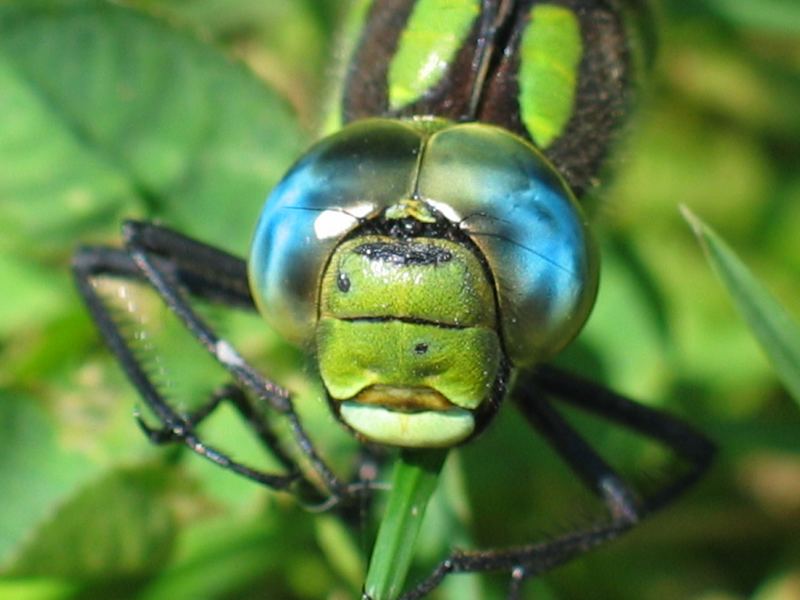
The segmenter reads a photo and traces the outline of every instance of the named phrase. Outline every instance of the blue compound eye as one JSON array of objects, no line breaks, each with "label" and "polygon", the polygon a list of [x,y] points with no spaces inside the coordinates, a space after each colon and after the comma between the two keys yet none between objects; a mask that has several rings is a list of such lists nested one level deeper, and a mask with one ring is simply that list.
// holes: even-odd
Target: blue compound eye
[{"label": "blue compound eye", "polygon": [[583,213],[572,193],[549,162],[530,144],[502,129],[480,124],[463,124],[435,133],[427,143],[418,181],[418,193],[460,227],[481,250],[494,277],[506,352],[515,365],[528,365],[547,358],[561,350],[582,328],[594,304],[598,281],[598,254]]},{"label": "blue compound eye", "polygon": [[597,257],[583,214],[569,190],[546,159],[531,144],[499,128],[481,124],[457,125],[443,120],[403,122],[376,119],[359,122],[320,142],[294,167],[269,197],[254,237],[249,266],[251,286],[263,315],[288,339],[302,345],[314,337],[323,272],[337,246],[361,225],[399,215],[422,222],[439,219],[473,243],[489,273],[499,316],[497,327],[507,356],[514,365],[528,365],[557,353],[582,328],[594,301],[597,285]]},{"label": "blue compound eye", "polygon": [[269,196],[255,232],[248,264],[251,289],[262,314],[286,339],[297,344],[304,344],[313,338],[316,323],[319,288],[324,268],[336,247],[346,235],[367,219],[376,217],[382,209],[413,193],[422,136],[414,127],[390,120],[371,120],[354,124],[319,142],[299,160]]}]

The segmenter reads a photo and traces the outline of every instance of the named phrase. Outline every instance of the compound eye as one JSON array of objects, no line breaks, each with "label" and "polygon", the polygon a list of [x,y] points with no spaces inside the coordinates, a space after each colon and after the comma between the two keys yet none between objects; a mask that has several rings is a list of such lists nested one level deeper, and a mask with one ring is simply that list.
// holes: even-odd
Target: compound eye
[{"label": "compound eye", "polygon": [[[253,238],[248,268],[251,290],[262,315],[287,340],[302,346],[312,339],[317,318],[317,303],[322,272],[338,243],[364,220],[376,216],[383,209],[412,194],[417,163],[423,135],[415,129],[398,121],[374,119],[353,124],[316,144],[292,168],[267,199]],[[347,288],[346,278],[338,281],[339,289]]]},{"label": "compound eye", "polygon": [[518,366],[532,364],[556,354],[579,332],[588,317],[595,300],[598,276],[597,251],[583,212],[568,187],[545,157],[529,143],[500,128],[474,123],[455,126],[436,133],[428,142],[419,180],[419,190],[428,202],[453,221],[473,240],[484,256],[495,281],[503,336],[508,357]]}]

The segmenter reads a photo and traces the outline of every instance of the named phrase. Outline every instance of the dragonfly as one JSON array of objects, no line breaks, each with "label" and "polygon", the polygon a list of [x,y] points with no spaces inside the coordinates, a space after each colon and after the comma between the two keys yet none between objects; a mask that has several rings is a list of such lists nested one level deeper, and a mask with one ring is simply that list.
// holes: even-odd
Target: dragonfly
[{"label": "dragonfly", "polygon": [[[181,444],[214,463],[276,491],[316,490],[327,507],[360,503],[375,485],[359,474],[343,478],[328,463],[297,413],[293,393],[266,376],[205,320],[195,307],[197,300],[260,313],[283,338],[312,353],[331,414],[366,447],[391,447],[424,451],[468,445],[487,429],[502,406],[512,403],[607,509],[597,522],[543,541],[499,549],[452,550],[427,577],[405,590],[404,599],[425,597],[452,573],[503,572],[509,575],[508,598],[518,598],[525,582],[625,533],[647,516],[669,504],[700,478],[712,460],[714,445],[689,424],[550,363],[578,335],[591,313],[598,287],[600,258],[584,205],[633,103],[637,79],[646,59],[647,5],[636,0],[376,0],[359,4],[357,33],[346,61],[336,108],[325,135],[304,154],[270,193],[257,224],[246,260],[155,223],[129,221],[123,225],[124,247],[81,247],[72,262],[76,282],[99,331],[159,425],[138,422],[154,444]],[[143,283],[152,289],[192,336],[228,373],[231,381],[214,392],[198,411],[184,412],[156,384],[95,282],[104,276]],[[562,415],[564,405],[595,415],[665,445],[689,466],[646,491],[635,489]],[[236,460],[203,439],[197,428],[223,403],[231,404],[286,471],[266,471]],[[278,440],[270,418],[283,418],[304,464]]]}]

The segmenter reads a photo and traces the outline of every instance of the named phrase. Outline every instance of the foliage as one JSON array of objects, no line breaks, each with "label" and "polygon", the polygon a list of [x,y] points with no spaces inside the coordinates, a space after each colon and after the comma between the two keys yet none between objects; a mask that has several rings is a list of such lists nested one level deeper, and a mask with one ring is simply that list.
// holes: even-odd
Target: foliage
[{"label": "foliage", "polygon": [[757,280],[726,243],[711,229],[685,207],[682,208],[684,216],[693,228],[697,237],[703,248],[710,263],[731,295],[739,312],[746,321],[775,368],[777,374],[795,400],[800,401],[800,328],[786,311]]},{"label": "foliage", "polygon": [[[116,243],[122,217],[157,218],[189,234],[243,255],[265,193],[314,136],[342,6],[334,0],[259,2],[252,0],[136,0],[122,4],[88,0],[21,0],[0,5],[0,286],[0,486],[5,491],[0,520],[0,596],[12,598],[350,598],[358,592],[375,519],[344,525],[327,514],[309,514],[288,497],[259,489],[181,450],[151,448],[130,418],[136,398],[100,342],[70,283],[69,257],[79,243]],[[683,415],[718,442],[721,456],[709,476],[683,500],[626,537],[528,586],[535,598],[739,599],[775,600],[800,596],[800,414],[709,268],[676,206],[681,202],[714,226],[795,316],[800,314],[800,111],[800,7],[794,1],[705,0],[690,3],[670,0],[663,3],[659,60],[626,144],[619,150],[595,211],[604,262],[599,304],[586,331],[560,361],[637,398]],[[427,515],[412,581],[449,545],[521,543],[571,527],[596,505],[514,412],[508,409],[481,439],[448,459],[441,486]],[[302,356],[250,318],[210,313],[267,372],[298,392],[309,426],[338,464],[346,466],[353,444],[328,415]],[[149,342],[164,351],[152,369],[187,404],[217,378],[174,325],[149,326]],[[592,441],[628,473],[653,473],[664,466],[660,451],[598,422],[577,419]],[[222,412],[207,433],[237,456],[261,458],[235,414]],[[500,598],[502,582],[453,576],[441,597]],[[147,296],[137,300],[159,321]]]}]

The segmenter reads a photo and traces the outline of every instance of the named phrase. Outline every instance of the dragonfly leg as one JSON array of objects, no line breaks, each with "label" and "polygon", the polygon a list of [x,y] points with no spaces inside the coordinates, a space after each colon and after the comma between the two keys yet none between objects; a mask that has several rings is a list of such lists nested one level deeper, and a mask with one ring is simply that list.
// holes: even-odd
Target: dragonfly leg
[{"label": "dragonfly leg", "polygon": [[714,443],[686,422],[671,415],[636,402],[601,385],[549,365],[543,365],[536,370],[533,376],[536,387],[555,398],[639,433],[664,445],[673,451],[686,462],[688,469],[682,474],[662,484],[659,489],[647,494],[642,500],[642,512],[647,513],[663,508],[701,478],[710,465],[716,450]]},{"label": "dragonfly leg", "polygon": [[[102,275],[147,282],[188,330],[233,377],[238,391],[226,397],[247,420],[264,443],[274,451],[278,446],[272,433],[246,398],[244,390],[286,418],[297,446],[335,503],[343,502],[357,485],[345,485],[322,460],[304,429],[295,411],[288,391],[265,378],[236,352],[232,345],[217,335],[197,314],[190,304],[188,295],[238,308],[255,310],[248,286],[246,264],[239,258],[160,226],[137,222],[127,222],[123,229],[127,248],[90,247],[79,250],[73,261],[73,269],[78,287],[102,335],[145,402],[162,423],[164,429],[151,429],[150,436],[178,438],[194,451],[208,459],[269,487],[286,490],[298,477],[299,468],[280,450],[277,455],[281,462],[291,461],[292,467],[287,475],[264,473],[235,461],[216,449],[203,443],[195,432],[196,419],[203,418],[202,412],[188,416],[180,415],[172,409],[167,399],[158,391],[122,334],[109,309],[95,288],[94,280]],[[209,413],[219,401],[212,398],[207,407]]]},{"label": "dragonfly leg", "polygon": [[626,484],[622,478],[564,419],[557,411],[546,396],[535,394],[519,405],[524,416],[544,437],[590,490],[602,499],[611,516],[622,521],[626,520],[634,524],[641,516],[641,503],[635,492]]},{"label": "dragonfly leg", "polygon": [[269,487],[285,490],[299,478],[295,472],[284,474],[266,473],[237,462],[215,448],[203,442],[196,433],[195,427],[204,417],[203,412],[210,413],[222,398],[213,399],[195,415],[185,416],[178,414],[171,406],[167,398],[158,390],[121,331],[110,310],[94,286],[94,278],[105,275],[142,281],[144,278],[129,255],[123,250],[101,247],[90,247],[80,249],[73,259],[73,270],[77,285],[101,334],[141,397],[163,425],[160,430],[144,426],[145,431],[152,440],[165,443],[171,440],[182,442],[194,452],[213,462]]},{"label": "dragonfly leg", "polygon": [[[526,419],[543,434],[545,438],[588,487],[603,500],[610,515],[585,528],[539,543],[502,549],[467,551],[455,551],[438,565],[427,579],[403,596],[404,600],[422,598],[436,587],[450,573],[505,571],[512,574],[507,596],[512,599],[519,598],[524,582],[529,578],[546,572],[602,544],[614,539],[633,527],[643,518],[674,500],[700,477],[709,465],[714,453],[714,444],[681,420],[651,408],[639,404],[604,387],[549,366],[544,366],[521,378],[521,385],[515,393],[515,400]],[[621,425],[662,443],[688,462],[689,468],[685,472],[662,483],[655,491],[648,494],[639,494],[609,465],[594,450],[556,411],[548,397],[559,399]]]},{"label": "dragonfly leg", "polygon": [[[178,442],[182,442],[180,431],[175,431],[165,426],[159,427],[154,427],[148,424],[140,413],[137,410],[134,415],[139,426],[146,435],[151,443],[158,445],[164,445]],[[184,420],[193,430],[205,420],[215,411],[225,398],[226,394],[225,388],[221,388],[212,393],[210,399],[194,411],[184,416]]]},{"label": "dragonfly leg", "polygon": [[[185,420],[193,430],[212,414],[222,402],[227,401],[232,405],[246,422],[259,439],[281,463],[290,472],[297,472],[296,463],[282,447],[277,436],[268,425],[267,421],[258,414],[243,390],[234,384],[226,384],[214,391],[208,401],[193,412],[185,416]],[[139,425],[152,443],[161,445],[171,443],[182,442],[181,431],[175,431],[167,427],[155,428],[148,425],[141,416],[137,414],[136,418]]]}]

